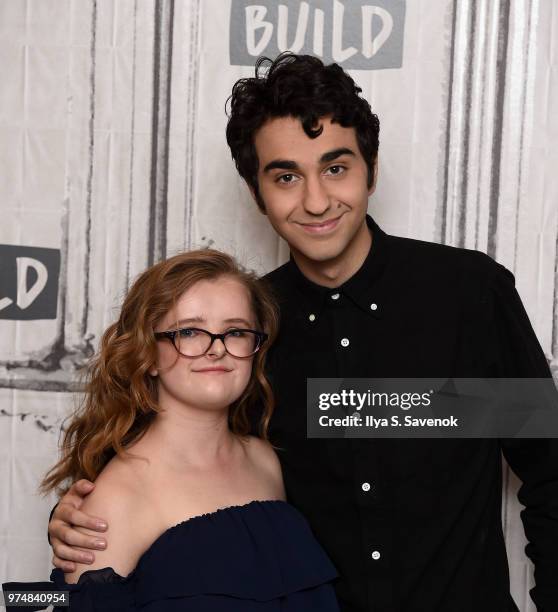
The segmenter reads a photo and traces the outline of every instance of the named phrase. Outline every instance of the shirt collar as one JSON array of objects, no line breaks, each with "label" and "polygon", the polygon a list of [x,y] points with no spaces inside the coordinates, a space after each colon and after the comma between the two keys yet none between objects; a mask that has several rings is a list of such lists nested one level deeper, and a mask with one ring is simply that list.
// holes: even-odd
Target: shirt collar
[{"label": "shirt collar", "polygon": [[376,223],[369,214],[365,219],[372,236],[372,244],[367,256],[359,270],[341,286],[334,289],[318,285],[304,276],[291,256],[288,266],[288,274],[308,308],[317,315],[322,309],[326,299],[330,299],[332,294],[339,293],[345,295],[358,306],[364,309],[374,317],[381,318],[381,309],[376,282],[384,271],[388,259],[389,243],[389,237]]}]

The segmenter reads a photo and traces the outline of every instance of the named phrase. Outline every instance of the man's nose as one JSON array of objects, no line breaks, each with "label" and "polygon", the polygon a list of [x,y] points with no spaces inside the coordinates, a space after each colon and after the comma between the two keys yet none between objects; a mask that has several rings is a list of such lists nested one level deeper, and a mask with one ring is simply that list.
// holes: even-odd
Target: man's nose
[{"label": "man's nose", "polygon": [[324,214],[330,208],[330,202],[329,195],[322,182],[319,178],[312,177],[312,178],[307,179],[303,202],[303,206],[306,212],[312,215],[319,216]]}]

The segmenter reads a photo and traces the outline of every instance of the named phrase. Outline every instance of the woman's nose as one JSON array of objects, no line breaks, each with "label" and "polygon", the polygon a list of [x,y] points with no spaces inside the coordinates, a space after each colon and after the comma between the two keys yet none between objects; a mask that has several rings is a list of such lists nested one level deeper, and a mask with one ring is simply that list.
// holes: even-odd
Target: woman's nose
[{"label": "woman's nose", "polygon": [[216,338],[212,343],[206,354],[206,355],[210,357],[217,358],[222,357],[226,352],[226,350],[223,339]]}]

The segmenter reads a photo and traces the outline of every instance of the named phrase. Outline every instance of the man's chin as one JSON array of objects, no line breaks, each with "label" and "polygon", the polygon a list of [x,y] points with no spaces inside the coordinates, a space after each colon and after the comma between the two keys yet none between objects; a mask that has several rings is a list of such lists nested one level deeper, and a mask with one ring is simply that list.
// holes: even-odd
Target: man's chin
[{"label": "man's chin", "polygon": [[310,263],[314,263],[319,264],[337,260],[343,252],[343,248],[339,246],[335,247],[332,245],[317,245],[313,248],[307,248],[301,249],[294,246],[290,246],[296,261],[297,256]]}]

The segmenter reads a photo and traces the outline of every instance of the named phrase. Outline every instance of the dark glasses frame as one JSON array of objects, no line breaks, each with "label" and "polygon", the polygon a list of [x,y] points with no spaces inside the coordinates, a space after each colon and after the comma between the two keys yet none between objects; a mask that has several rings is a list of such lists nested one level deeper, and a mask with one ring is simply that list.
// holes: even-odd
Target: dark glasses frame
[{"label": "dark glasses frame", "polygon": [[[257,353],[264,343],[268,338],[268,334],[256,330],[244,328],[235,328],[228,330],[224,333],[216,334],[202,328],[190,327],[182,328],[160,332],[154,332],[155,338],[159,340],[166,339],[170,340],[177,352],[181,355],[187,357],[199,357],[205,355],[209,351],[215,340],[221,340],[226,352],[233,357],[241,359],[250,357]],[[189,330],[205,333],[211,339],[210,343],[205,351],[196,355],[186,355],[179,350],[176,343],[176,338],[180,333]],[[256,348],[250,354],[241,356],[235,355],[228,350],[225,341],[226,337],[238,332],[248,332],[254,335],[257,340]]]}]

